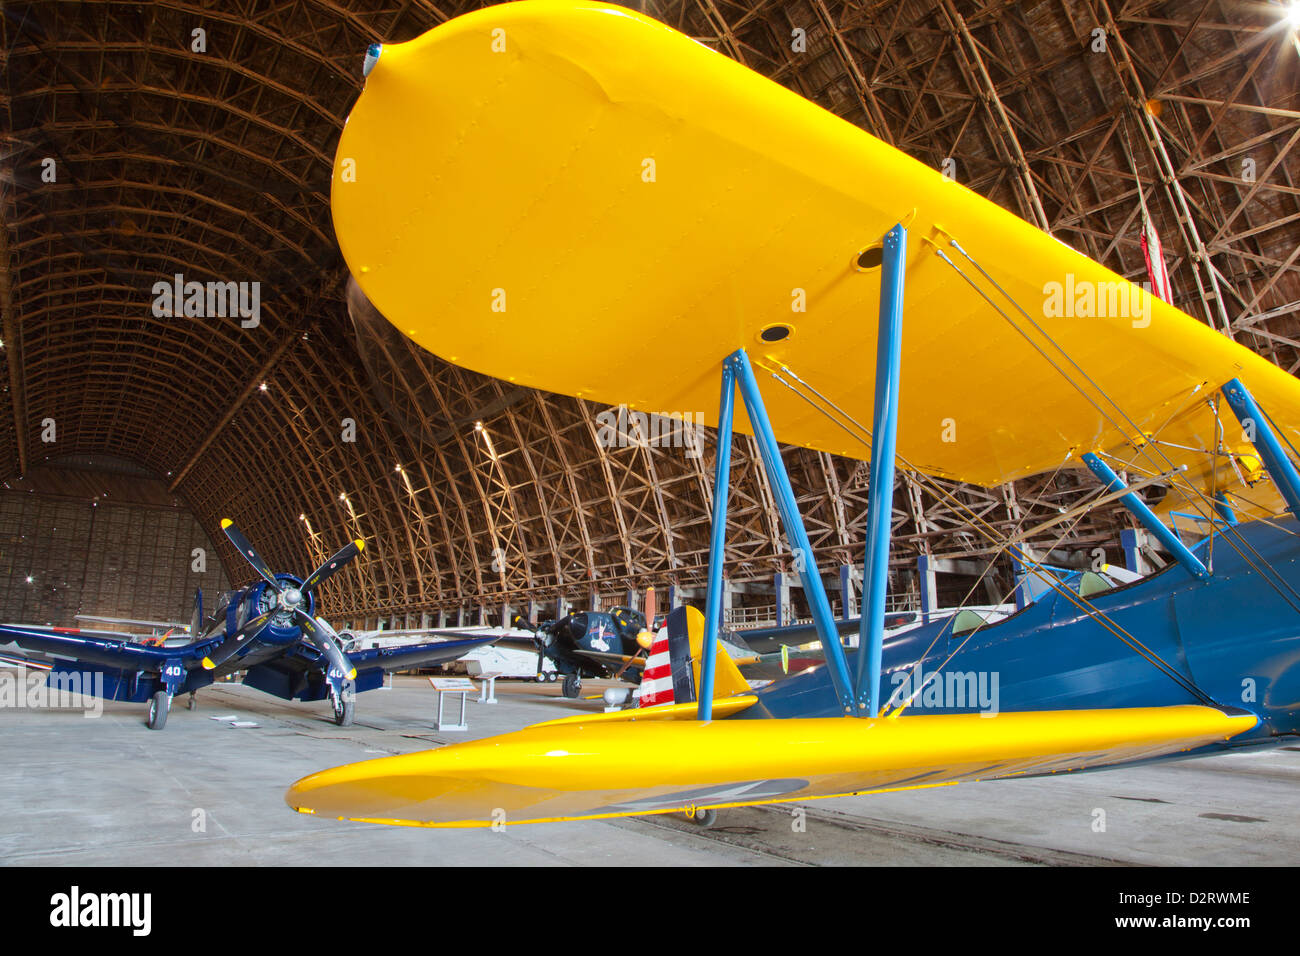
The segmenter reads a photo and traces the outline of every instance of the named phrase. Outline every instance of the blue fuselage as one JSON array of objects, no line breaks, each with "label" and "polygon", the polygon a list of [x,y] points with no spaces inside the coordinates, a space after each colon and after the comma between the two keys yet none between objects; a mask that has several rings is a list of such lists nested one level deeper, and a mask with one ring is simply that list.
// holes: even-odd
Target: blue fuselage
[{"label": "blue fuselage", "polygon": [[[951,619],[885,636],[880,700],[904,699],[920,685],[923,689],[908,709],[912,714],[1139,707],[1208,702],[1251,711],[1260,717],[1259,727],[1229,745],[1255,744],[1278,736],[1300,733],[1300,535],[1300,524],[1289,517],[1274,527],[1258,522],[1219,531],[1214,540],[1212,576],[1199,581],[1176,564],[1132,584],[1082,598],[1053,591],[1012,616],[970,632],[953,635]],[[825,665],[819,666],[761,689],[757,705],[743,712],[743,717],[837,717],[841,712]],[[1161,659],[1196,687],[1191,689],[1162,671],[1148,657]],[[1146,654],[1124,642],[1113,630],[1144,646]],[[855,673],[855,653],[849,653],[849,672]],[[1208,550],[1204,541],[1197,551],[1205,558]]]},{"label": "blue fuselage", "polygon": [[[238,670],[256,674],[258,665],[296,655],[315,665],[321,654],[301,640],[301,630],[287,614],[283,620],[276,619],[241,650],[213,670],[204,669],[197,663],[224,641],[240,633],[246,623],[273,606],[266,583],[259,583],[224,594],[203,632],[187,645],[151,648],[118,639],[97,639],[75,631],[23,634],[19,642],[25,648],[56,657],[49,679],[56,682],[68,675],[98,672],[102,677],[103,695],[109,699],[140,702],[147,701],[156,691],[166,688],[173,694],[193,693]],[[302,695],[304,686],[281,687],[284,681],[273,683],[269,692],[287,696]],[[302,583],[292,575],[280,574],[276,579],[295,587]],[[309,594],[308,609],[315,608]]]}]

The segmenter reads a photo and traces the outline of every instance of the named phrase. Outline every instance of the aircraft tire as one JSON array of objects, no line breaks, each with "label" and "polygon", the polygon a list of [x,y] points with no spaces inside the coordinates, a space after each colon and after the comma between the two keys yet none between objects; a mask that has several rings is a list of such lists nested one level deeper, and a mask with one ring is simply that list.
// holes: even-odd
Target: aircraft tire
[{"label": "aircraft tire", "polygon": [[578,698],[581,693],[581,679],[576,675],[567,675],[564,679],[562,690],[563,696],[567,698],[574,699]]},{"label": "aircraft tire", "polygon": [[688,813],[688,817],[695,823],[701,827],[707,829],[712,827],[716,823],[718,810],[714,809],[698,809]]},{"label": "aircraft tire", "polygon": [[355,701],[351,700],[343,701],[342,708],[335,707],[334,714],[335,724],[342,727],[351,726],[353,722]]},{"label": "aircraft tire", "polygon": [[170,705],[170,697],[165,690],[160,690],[153,695],[150,702],[147,721],[148,728],[152,730],[161,730],[165,727]]},{"label": "aircraft tire", "polygon": [[197,699],[194,695],[190,695],[187,701],[187,709],[193,711],[198,709],[198,704]]}]

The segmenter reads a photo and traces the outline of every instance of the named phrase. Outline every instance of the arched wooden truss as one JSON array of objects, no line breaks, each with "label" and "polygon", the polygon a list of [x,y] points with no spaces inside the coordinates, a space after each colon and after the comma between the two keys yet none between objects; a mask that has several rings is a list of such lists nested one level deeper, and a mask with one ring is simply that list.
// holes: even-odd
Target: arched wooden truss
[{"label": "arched wooden truss", "polygon": [[[601,447],[593,406],[473,375],[414,349],[399,336],[353,329],[344,306],[346,276],[330,231],[329,166],[342,121],[361,86],[361,56],[368,42],[407,39],[478,4],[236,0],[214,5],[165,2],[7,3],[0,30],[5,52],[0,264],[6,399],[0,413],[0,469],[13,476],[44,460],[111,451],[166,477],[207,527],[234,516],[278,567],[306,569],[353,534],[371,546],[329,598],[332,614],[357,620],[451,609],[614,594],[652,584],[699,585],[706,557],[712,448],[693,458],[679,448]],[[889,2],[665,0],[637,6],[937,167],[953,159],[958,179],[1131,278],[1143,279],[1138,190],[1164,239],[1178,305],[1294,372],[1300,363],[1299,45],[1275,5],[1214,0],[1038,0],[985,3],[932,0]],[[1005,532],[1055,514],[1090,484],[1071,473],[990,491],[948,484],[942,494],[901,477],[895,499],[896,562],[920,552],[955,556],[983,547],[967,510]],[[791,448],[785,455],[823,568],[860,560],[866,471],[856,462]],[[733,580],[767,581],[789,558],[752,445],[738,440],[729,573]],[[154,316],[152,286],[173,276],[261,283],[261,323]],[[1069,545],[1113,544],[1120,517],[1110,510],[1074,525]],[[646,356],[648,368],[672,358],[665,346]],[[227,548],[222,557],[237,580],[246,577]],[[42,441],[52,418],[57,440]]]}]

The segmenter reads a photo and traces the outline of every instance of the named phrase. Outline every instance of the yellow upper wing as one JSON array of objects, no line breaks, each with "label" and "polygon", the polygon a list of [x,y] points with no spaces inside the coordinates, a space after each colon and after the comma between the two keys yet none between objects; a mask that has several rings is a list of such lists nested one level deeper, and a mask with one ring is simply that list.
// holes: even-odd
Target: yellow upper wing
[{"label": "yellow upper wing", "polygon": [[1248,731],[1258,722],[1251,714],[1229,715],[1210,707],[1187,706],[1022,713],[910,716],[869,720],[849,718],[695,721],[658,720],[546,724],[497,737],[328,769],[297,781],[286,794],[286,803],[302,812],[379,823],[425,826],[481,826],[628,815],[811,798],[1093,767],[1184,751]]},{"label": "yellow upper wing", "polygon": [[[1226,488],[1275,504],[1271,490],[1243,489],[1225,462],[1215,475],[1201,449],[1215,446],[1215,419],[1203,400],[1227,379],[1240,377],[1291,438],[1300,439],[1300,384],[1267,361],[1147,294],[1127,302],[1128,282],[1008,212],[821,108],[662,24],[621,7],[568,0],[531,0],[492,7],[454,19],[407,43],[385,47],[345,128],[336,157],[332,202],[336,230],[345,259],[368,297],[402,331],[444,359],[509,381],[647,412],[717,415],[720,360],[740,346],[768,369],[785,364],[864,423],[870,423],[880,269],[859,271],[857,254],[902,220],[909,232],[898,453],[925,472],[989,485],[1056,467],[1069,455],[1098,449],[1136,457],[1139,471],[1187,464],[1198,488]],[[1104,415],[1039,354],[1040,347],[1098,398],[1041,334],[1004,302],[1033,345],[934,254],[942,247],[970,274],[974,271],[947,243],[955,237],[1136,424],[1132,427],[1103,399]],[[778,439],[862,459],[869,450],[785,389],[768,382],[764,392]],[[1120,295],[1130,308],[1104,317],[1050,317],[1055,282],[1063,306],[1086,312],[1081,290]],[[784,343],[765,345],[759,332],[776,323],[793,327]],[[1168,445],[1135,453],[1128,443],[1157,430]],[[647,344],[662,358],[654,375],[644,373]],[[1234,422],[1225,437],[1232,450],[1247,449]]]}]

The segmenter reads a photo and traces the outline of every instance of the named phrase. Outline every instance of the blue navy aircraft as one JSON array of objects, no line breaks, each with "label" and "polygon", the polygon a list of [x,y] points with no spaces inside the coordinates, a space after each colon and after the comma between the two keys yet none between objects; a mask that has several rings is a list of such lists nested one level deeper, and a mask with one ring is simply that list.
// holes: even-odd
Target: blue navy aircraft
[{"label": "blue navy aircraft", "polygon": [[512,622],[515,627],[533,631],[532,642],[538,653],[537,669],[541,673],[543,659],[549,659],[557,672],[563,676],[562,691],[565,697],[576,698],[581,694],[583,678],[615,677],[639,683],[649,645],[648,640],[642,636],[647,629],[646,615],[631,608],[619,606],[608,612],[592,611],[570,613],[556,621],[545,621],[535,627],[517,614]]},{"label": "blue navy aircraft", "polygon": [[[139,636],[103,630],[0,624],[0,643],[11,643],[44,659],[22,662],[49,669],[47,680],[52,686],[69,686],[115,701],[149,702],[147,726],[156,730],[164,728],[174,695],[189,693],[189,709],[196,708],[196,691],[242,670],[244,684],[286,700],[331,701],[335,722],[342,727],[352,723],[355,693],[381,687],[386,672],[446,663],[496,639],[491,636],[476,636],[408,646],[345,652],[341,639],[328,622],[315,614],[315,589],[365,550],[363,540],[352,541],[305,578],[273,572],[239,529],[227,518],[221,524],[228,538],[254,568],[262,580],[221,595],[214,610],[192,641],[181,645],[148,646]],[[200,596],[196,604],[194,633],[203,619]]]}]

